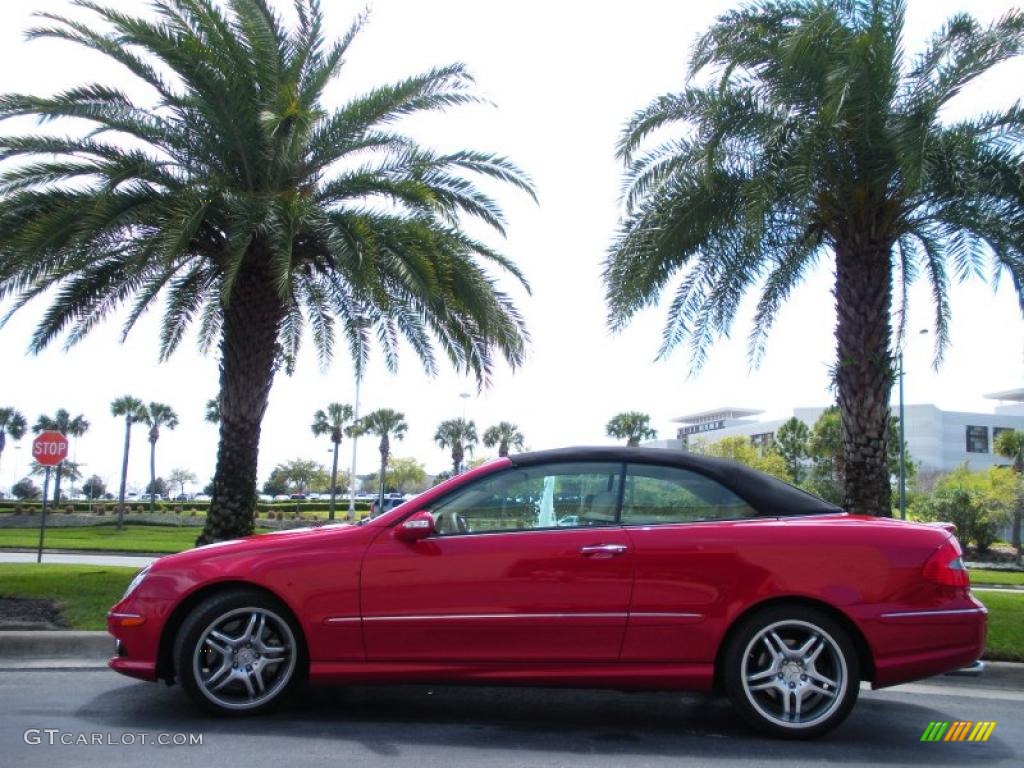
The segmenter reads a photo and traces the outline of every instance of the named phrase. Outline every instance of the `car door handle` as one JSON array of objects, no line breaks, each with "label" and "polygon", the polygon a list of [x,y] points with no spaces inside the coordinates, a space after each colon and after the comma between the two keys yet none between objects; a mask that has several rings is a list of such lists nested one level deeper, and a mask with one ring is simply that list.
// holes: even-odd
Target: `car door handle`
[{"label": "car door handle", "polygon": [[601,544],[599,545],[587,545],[580,548],[580,553],[585,556],[604,556],[609,557],[618,556],[626,552],[628,547],[622,544]]}]

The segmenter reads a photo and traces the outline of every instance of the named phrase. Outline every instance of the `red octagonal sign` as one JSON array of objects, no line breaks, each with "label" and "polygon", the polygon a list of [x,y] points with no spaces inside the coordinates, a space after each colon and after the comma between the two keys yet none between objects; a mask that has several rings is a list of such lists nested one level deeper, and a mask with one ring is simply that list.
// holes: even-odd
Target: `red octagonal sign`
[{"label": "red octagonal sign", "polygon": [[44,466],[55,466],[59,464],[67,457],[68,449],[68,441],[64,435],[56,431],[44,431],[33,440],[33,457],[40,464]]}]

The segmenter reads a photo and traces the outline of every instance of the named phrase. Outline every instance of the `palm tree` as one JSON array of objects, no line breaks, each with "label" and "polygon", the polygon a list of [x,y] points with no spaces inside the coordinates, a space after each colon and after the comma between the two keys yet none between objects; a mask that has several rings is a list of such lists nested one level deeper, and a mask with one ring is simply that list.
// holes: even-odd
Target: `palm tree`
[{"label": "palm tree", "polygon": [[[745,292],[760,289],[749,346],[752,364],[761,360],[766,336],[780,307],[811,268],[828,259],[834,264],[837,358],[834,374],[841,414],[845,468],[844,503],[849,512],[890,515],[890,486],[886,463],[893,358],[903,337],[908,287],[922,271],[930,283],[935,303],[936,365],[949,341],[948,275],[983,274],[983,262],[990,256],[995,274],[1005,268],[1024,304],[1024,183],[1019,163],[1024,111],[1019,105],[971,119],[947,120],[944,108],[971,81],[1024,49],[1024,13],[1014,10],[986,28],[964,13],[952,17],[911,64],[903,56],[904,3],[893,0],[758,0],[722,16],[697,43],[690,62],[690,79],[681,91],[662,96],[634,115],[622,134],[618,153],[627,165],[624,220],[604,266],[610,324],[618,330],[675,282],[659,355],[688,341],[696,371],[716,338],[728,332]],[[894,291],[897,295],[895,340],[890,326]],[[648,150],[648,137],[657,130],[664,142]]]},{"label": "palm tree", "polygon": [[146,410],[145,422],[149,427],[148,437],[150,444],[150,472],[151,476],[149,488],[149,512],[155,512],[155,501],[154,497],[156,482],[155,455],[156,445],[160,435],[160,427],[165,427],[169,430],[175,429],[179,422],[177,414],[171,406],[156,402],[151,402]]},{"label": "palm tree", "polygon": [[626,439],[628,447],[638,447],[641,440],[657,438],[657,431],[650,427],[650,415],[641,412],[629,411],[616,414],[606,425],[606,435],[618,439]]},{"label": "palm tree", "polygon": [[379,492],[379,509],[383,509],[383,500],[385,489],[386,471],[390,454],[390,438],[393,437],[398,440],[404,439],[408,426],[403,414],[392,409],[383,408],[371,412],[360,420],[358,430],[360,434],[373,434],[380,437],[379,450],[381,457]]},{"label": "palm tree", "polygon": [[[68,459],[64,459],[61,463],[57,465],[57,476],[70,482],[73,490],[75,482],[81,479],[82,474],[80,465]],[[53,468],[40,464],[38,461],[32,460],[29,471],[31,475],[45,477],[48,470]],[[54,509],[59,503],[59,481],[55,485],[55,492],[53,500]],[[48,481],[44,481],[44,492],[45,486]]]},{"label": "palm tree", "polygon": [[522,317],[508,294],[498,288],[492,265],[527,285],[513,262],[464,229],[468,219],[504,235],[505,220],[498,202],[478,188],[478,178],[512,186],[533,195],[532,183],[512,162],[498,155],[471,150],[440,153],[420,145],[394,127],[398,118],[481,102],[463,65],[438,67],[353,98],[339,109],[328,109],[321,97],[342,69],[344,56],[366,19],[360,15],[339,42],[326,41],[320,2],[293,0],[297,24],[290,28],[261,0],[155,0],[155,21],[86,3],[95,20],[80,21],[40,12],[44,25],[28,32],[29,38],[54,38],[80,44],[124,65],[151,97],[137,103],[124,91],[99,82],[48,97],[27,93],[0,96],[0,117],[87,121],[85,135],[31,134],[0,138],[0,157],[20,159],[0,172],[0,296],[12,295],[17,307],[44,293],[54,298],[31,339],[31,349],[40,350],[65,333],[70,345],[129,300],[126,332],[159,295],[166,297],[159,351],[167,359],[197,317],[201,349],[218,349],[220,368],[220,440],[210,510],[200,542],[236,537],[252,532],[260,430],[276,370],[292,371],[307,321],[323,364],[331,359],[340,333],[357,371],[362,371],[375,338],[392,370],[404,339],[431,375],[438,371],[437,348],[459,369],[488,384],[498,354],[515,367],[522,361],[527,337]]},{"label": "palm tree", "polygon": [[1022,508],[1024,504],[1024,431],[1016,430],[1002,431],[996,438],[995,443],[996,452],[1000,455],[1013,459],[1013,468],[1018,477],[1017,490],[1014,506],[1011,539],[1011,544],[1016,549],[1018,561],[1021,557],[1021,530]]},{"label": "palm tree", "polygon": [[0,409],[0,458],[1,460],[8,436],[15,441],[20,441],[24,435],[27,427],[27,423],[25,417],[18,410],[11,408],[5,407]]},{"label": "palm tree", "polygon": [[[89,422],[81,415],[72,417],[68,411],[62,408],[57,411],[53,417],[40,415],[32,429],[36,434],[51,430],[59,432],[67,438],[81,437],[89,428]],[[56,467],[53,504],[59,503],[61,481],[64,471],[63,462]]]},{"label": "palm tree", "polygon": [[119,490],[118,519],[118,531],[122,530],[123,522],[128,466],[129,460],[131,428],[136,423],[146,421],[148,415],[145,406],[141,400],[129,395],[124,395],[111,402],[111,414],[115,417],[125,417],[125,434],[121,478]]},{"label": "palm tree", "polygon": [[526,440],[516,424],[503,421],[498,424],[490,427],[483,434],[483,442],[486,447],[490,448],[498,445],[498,457],[508,457],[510,448],[514,448],[518,451],[524,450]]},{"label": "palm tree", "polygon": [[352,426],[353,410],[349,404],[331,403],[326,410],[318,410],[314,415],[314,421],[310,428],[315,436],[329,434],[333,445],[333,457],[331,479],[329,515],[329,520],[335,520],[335,509],[338,457],[340,445],[343,433]]},{"label": "palm tree", "polygon": [[461,471],[462,462],[466,451],[471,453],[478,440],[476,429],[474,421],[463,418],[445,420],[438,427],[434,437],[435,442],[442,449],[450,448],[452,461],[452,475],[458,475]]}]

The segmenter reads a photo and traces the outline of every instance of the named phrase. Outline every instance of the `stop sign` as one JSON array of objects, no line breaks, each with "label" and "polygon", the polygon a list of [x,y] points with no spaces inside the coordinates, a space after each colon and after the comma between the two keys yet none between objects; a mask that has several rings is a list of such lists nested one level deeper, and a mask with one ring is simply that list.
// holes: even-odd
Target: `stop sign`
[{"label": "stop sign", "polygon": [[68,441],[64,435],[56,431],[44,431],[33,440],[33,457],[40,464],[44,466],[55,466],[59,464],[67,457],[68,449]]}]

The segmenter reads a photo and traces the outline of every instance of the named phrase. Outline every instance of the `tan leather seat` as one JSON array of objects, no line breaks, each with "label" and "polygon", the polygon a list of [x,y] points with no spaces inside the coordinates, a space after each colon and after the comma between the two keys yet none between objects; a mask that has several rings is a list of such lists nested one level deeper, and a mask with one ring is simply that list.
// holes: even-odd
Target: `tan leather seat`
[{"label": "tan leather seat", "polygon": [[583,514],[581,519],[588,523],[612,523],[615,519],[615,513],[617,502],[617,494],[612,491],[606,491],[594,495],[590,508]]}]

